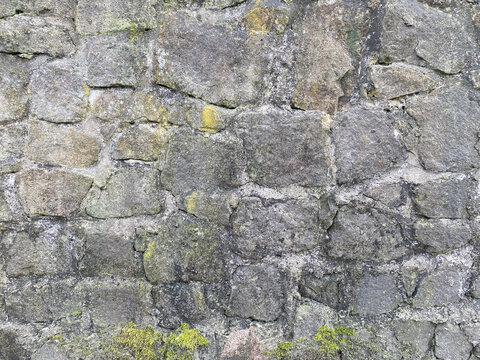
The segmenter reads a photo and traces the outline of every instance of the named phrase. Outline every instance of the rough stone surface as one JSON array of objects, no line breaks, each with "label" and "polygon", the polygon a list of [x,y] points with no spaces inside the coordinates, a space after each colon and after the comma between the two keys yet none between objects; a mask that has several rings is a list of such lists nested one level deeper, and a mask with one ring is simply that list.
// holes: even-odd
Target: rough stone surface
[{"label": "rough stone surface", "polygon": [[468,243],[472,236],[471,230],[469,224],[464,221],[458,220],[453,220],[439,219],[441,220],[425,221],[420,221],[415,224],[415,231],[416,239],[434,252],[441,253],[453,249],[461,247]]},{"label": "rough stone surface", "polygon": [[418,287],[418,290],[413,300],[413,306],[416,307],[423,308],[433,306],[441,306],[460,301],[462,296],[464,279],[461,273],[455,269],[451,268],[447,268],[445,269],[440,269],[425,277]]},{"label": "rough stone surface", "polygon": [[28,75],[27,68],[27,61],[12,55],[0,54],[0,86],[2,90],[0,94],[0,123],[11,120],[20,120],[24,114],[28,98],[27,95]]},{"label": "rough stone surface", "polygon": [[470,354],[472,347],[466,336],[457,325],[451,323],[439,324],[435,331],[435,340],[436,344],[435,351],[435,356],[440,359],[445,360],[451,360],[456,359],[461,360],[465,359],[466,360],[470,358]]},{"label": "rough stone surface", "polygon": [[393,310],[399,305],[401,298],[394,279],[391,275],[385,274],[386,275],[372,276],[366,276],[360,281],[354,309],[355,312],[366,315],[374,315],[391,312]]},{"label": "rough stone surface", "polygon": [[17,123],[6,125],[0,127],[0,173],[18,172],[25,147],[27,130],[24,124]]},{"label": "rough stone surface", "polygon": [[113,158],[119,160],[124,160],[131,159],[147,161],[155,161],[164,157],[166,148],[167,136],[165,128],[161,127],[160,125],[144,124],[136,124],[132,126],[125,125],[119,134],[116,143],[115,149],[113,154]]}]

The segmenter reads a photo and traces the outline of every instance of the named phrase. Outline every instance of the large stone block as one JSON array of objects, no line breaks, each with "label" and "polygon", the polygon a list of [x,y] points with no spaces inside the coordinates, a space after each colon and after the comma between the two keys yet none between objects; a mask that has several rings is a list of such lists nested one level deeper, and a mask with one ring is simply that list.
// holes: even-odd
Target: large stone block
[{"label": "large stone block", "polygon": [[242,105],[259,103],[265,89],[263,76],[269,73],[270,63],[269,54],[260,43],[253,44],[248,41],[248,34],[246,30],[238,29],[232,31],[231,24],[222,25],[209,23],[208,17],[198,18],[188,16],[182,12],[166,13],[160,18],[158,40],[156,46],[156,82],[161,84],[202,99],[210,103],[231,107]]},{"label": "large stone block", "polygon": [[14,329],[10,329],[8,326],[4,328],[0,328],[0,358],[7,360],[18,360],[23,358],[27,358],[28,354],[27,350],[22,344],[21,337]]},{"label": "large stone block", "polygon": [[162,207],[163,201],[163,195],[160,188],[160,171],[149,167],[135,166],[124,166],[118,168],[110,178],[104,188],[89,201],[86,208],[87,213],[91,216],[98,218],[104,218],[125,217],[137,215],[151,215],[159,213]]},{"label": "large stone block", "polygon": [[17,15],[4,19],[0,19],[0,52],[18,54],[16,53],[30,54],[47,54],[56,57],[64,56],[72,54],[75,50],[75,46],[72,40],[73,31],[73,27],[70,21],[60,19],[53,17],[35,17],[23,15]]},{"label": "large stone block", "polygon": [[0,18],[11,16],[21,13],[37,15],[41,15],[47,13],[58,17],[73,18],[76,2],[76,0],[10,0],[0,3]]},{"label": "large stone block", "polygon": [[199,191],[194,191],[186,196],[184,199],[183,208],[189,213],[203,220],[209,221],[220,225],[227,226],[230,224],[230,217],[233,211],[233,209],[238,203],[238,194],[233,192],[210,193]]},{"label": "large stone block", "polygon": [[460,220],[455,220],[442,219],[438,220],[428,221],[423,220],[417,222],[414,227],[416,238],[419,242],[427,246],[428,249],[435,253],[439,253],[464,246],[469,242],[472,237],[472,233],[468,222]]},{"label": "large stone block", "polygon": [[27,91],[28,80],[29,78],[28,74],[27,61],[16,56],[4,54],[0,54],[0,89],[3,89],[0,93],[0,123],[11,120],[20,120],[25,114],[26,104],[28,100]]},{"label": "large stone block", "polygon": [[439,324],[435,330],[435,355],[438,359],[445,360],[464,360],[471,359],[470,355],[473,347],[471,343],[469,342],[467,336],[462,331],[458,325],[450,323],[446,323],[442,324]]},{"label": "large stone block", "polygon": [[79,207],[91,186],[92,182],[91,178],[68,171],[58,170],[49,170],[33,169],[20,173],[16,178],[16,182],[20,199],[27,214],[32,215],[68,216],[74,213]]},{"label": "large stone block", "polygon": [[480,166],[480,156],[477,149],[478,135],[480,128],[478,121],[480,114],[480,105],[474,101],[469,100],[468,91],[460,86],[455,86],[439,89],[425,96],[417,96],[407,102],[407,112],[414,117],[420,129],[421,133],[418,149],[420,160],[426,169],[436,171],[466,171]]},{"label": "large stone block", "polygon": [[31,122],[29,130],[29,142],[27,148],[27,155],[29,159],[38,163],[49,165],[62,165],[81,168],[92,165],[98,161],[101,146],[99,141],[93,137],[86,135],[74,127],[50,124],[45,122]]},{"label": "large stone block", "polygon": [[69,60],[59,60],[48,64],[40,68],[33,73],[30,85],[31,97],[31,109],[33,114],[40,119],[58,123],[78,122],[85,118],[88,107],[88,90],[76,64]]},{"label": "large stone block", "polygon": [[440,269],[430,274],[424,278],[418,286],[418,290],[413,300],[413,306],[417,308],[424,308],[436,306],[442,306],[458,302],[463,295],[465,279],[460,269],[450,268],[446,268],[444,269]]},{"label": "large stone block", "polygon": [[231,283],[232,287],[227,314],[231,316],[236,316],[244,318],[251,318],[255,320],[266,321],[274,321],[282,314],[285,299],[284,292],[284,276],[279,269],[271,265],[256,265],[240,266],[233,275]]},{"label": "large stone block", "polygon": [[20,123],[8,124],[0,127],[0,173],[4,173],[15,172],[19,170],[22,160],[27,137],[27,130],[25,125]]},{"label": "large stone block", "polygon": [[156,161],[164,158],[166,150],[167,140],[167,130],[162,126],[155,124],[141,124],[127,125],[125,123],[116,139],[114,150],[112,157],[118,160],[124,160],[131,159],[147,161]]},{"label": "large stone block", "polygon": [[239,136],[243,141],[246,150],[248,170],[251,180],[260,185],[271,187],[295,184],[310,186],[325,186],[331,182],[330,173],[330,164],[326,152],[326,145],[328,141],[327,131],[322,127],[322,115],[318,112],[295,112],[291,113],[268,109],[255,112],[244,112],[236,120],[236,130]]},{"label": "large stone block", "polygon": [[337,170],[337,181],[341,184],[361,181],[372,177],[402,163],[407,157],[407,152],[394,126],[394,117],[379,109],[355,106],[340,113],[337,118],[337,122],[333,130],[333,137],[335,148],[335,154]]},{"label": "large stone block", "polygon": [[420,359],[430,349],[434,334],[435,326],[434,324],[428,321],[400,320],[398,320],[393,323],[393,329],[395,336],[404,347],[413,351],[414,356],[418,356]]},{"label": "large stone block", "polygon": [[393,311],[401,303],[401,295],[396,285],[394,277],[388,274],[382,274],[384,275],[372,276],[368,275],[361,279],[358,286],[354,308],[354,312],[364,315],[377,315]]},{"label": "large stone block", "polygon": [[159,226],[157,233],[148,237],[149,244],[143,256],[145,272],[148,280],[153,283],[169,283],[191,281],[199,281],[208,283],[221,281],[227,273],[227,264],[229,257],[226,234],[224,230],[212,224],[206,223],[192,216],[181,213],[177,213],[170,216],[165,223]]},{"label": "large stone block", "polygon": [[154,6],[158,0],[113,0],[94,2],[87,0],[79,0],[78,2],[76,19],[77,31],[83,34],[96,34],[124,30],[142,30],[151,29],[156,27],[156,12]]},{"label": "large stone block", "polygon": [[181,129],[174,133],[170,139],[164,169],[162,173],[162,184],[175,194],[185,194],[195,190],[213,191],[218,190],[227,190],[241,185],[246,182],[244,174],[245,163],[241,141],[234,137],[222,134],[216,134],[206,137],[186,129]]}]

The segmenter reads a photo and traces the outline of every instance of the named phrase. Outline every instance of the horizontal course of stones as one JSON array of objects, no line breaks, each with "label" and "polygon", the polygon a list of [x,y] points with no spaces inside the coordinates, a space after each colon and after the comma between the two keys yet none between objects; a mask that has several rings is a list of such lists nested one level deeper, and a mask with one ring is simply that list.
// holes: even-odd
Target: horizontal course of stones
[{"label": "horizontal course of stones", "polygon": [[320,325],[343,325],[354,328],[392,359],[480,360],[480,231],[479,174],[480,160],[480,4],[474,0],[104,0],[7,0],[0,4],[0,359],[99,359],[96,349],[103,335],[130,321],[168,331],[184,321],[201,330],[212,345],[199,356],[204,359],[253,359],[282,339],[313,335]]}]

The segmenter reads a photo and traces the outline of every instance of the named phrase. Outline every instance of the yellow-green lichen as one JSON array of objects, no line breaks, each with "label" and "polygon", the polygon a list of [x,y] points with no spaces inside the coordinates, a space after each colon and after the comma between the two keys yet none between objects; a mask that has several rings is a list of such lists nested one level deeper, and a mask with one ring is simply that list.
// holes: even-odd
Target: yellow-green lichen
[{"label": "yellow-green lichen", "polygon": [[217,133],[220,122],[220,115],[218,111],[215,107],[210,105],[207,105],[203,108],[201,116],[202,126],[199,127],[199,130],[210,133]]},{"label": "yellow-green lichen", "polygon": [[269,7],[260,7],[252,10],[244,17],[243,22],[244,26],[252,33],[267,33],[272,32],[278,34],[282,34],[284,31],[289,21],[288,16],[281,10]]}]

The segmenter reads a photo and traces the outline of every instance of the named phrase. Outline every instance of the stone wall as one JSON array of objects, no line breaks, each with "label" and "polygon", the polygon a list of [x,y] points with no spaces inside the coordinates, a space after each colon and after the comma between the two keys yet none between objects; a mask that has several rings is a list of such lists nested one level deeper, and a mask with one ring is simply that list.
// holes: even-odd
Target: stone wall
[{"label": "stone wall", "polygon": [[[0,10],[0,359],[101,359],[96,349],[103,337],[129,321],[166,330],[185,322],[201,330],[212,344],[201,359],[261,359],[261,349],[271,348],[282,339],[313,335],[320,325],[346,325],[382,348],[384,359],[480,360],[480,210],[479,193],[480,141],[480,6],[476,0],[50,0],[2,0]],[[258,355],[241,354],[247,348]]]}]

